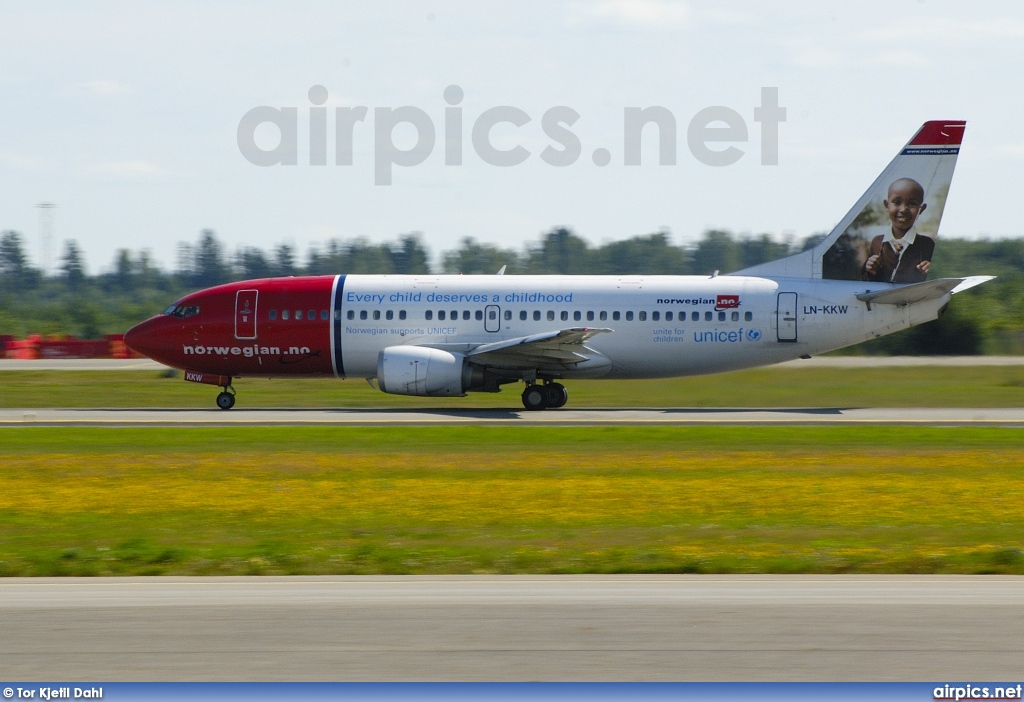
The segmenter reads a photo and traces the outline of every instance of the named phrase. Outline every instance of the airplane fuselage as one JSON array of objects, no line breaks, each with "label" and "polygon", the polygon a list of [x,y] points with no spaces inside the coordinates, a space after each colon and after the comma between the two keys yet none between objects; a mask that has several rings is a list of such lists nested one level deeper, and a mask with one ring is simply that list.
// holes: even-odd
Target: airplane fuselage
[{"label": "airplane fuselage", "polygon": [[775,363],[839,348],[935,318],[949,297],[906,306],[868,305],[854,295],[891,286],[875,283],[731,276],[460,276],[342,275],[254,280],[223,285],[186,296],[174,306],[195,313],[159,315],[133,330],[135,339],[147,338],[143,353],[161,362],[187,371],[233,377],[316,376],[375,378],[381,351],[388,347],[409,345],[463,352],[483,344],[569,328],[606,329],[585,343],[594,357],[569,368],[539,368],[542,377],[655,378],[713,373]]}]

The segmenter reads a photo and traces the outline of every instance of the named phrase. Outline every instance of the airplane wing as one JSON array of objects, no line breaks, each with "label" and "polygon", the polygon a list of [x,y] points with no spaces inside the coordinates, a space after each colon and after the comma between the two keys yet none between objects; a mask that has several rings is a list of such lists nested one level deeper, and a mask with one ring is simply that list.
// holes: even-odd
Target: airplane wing
[{"label": "airplane wing", "polygon": [[600,333],[608,333],[614,330],[606,328],[570,328],[479,345],[467,352],[465,356],[475,362],[490,366],[506,368],[535,368],[539,366],[573,366],[594,359],[595,353],[584,345],[588,340]]},{"label": "airplane wing", "polygon": [[949,293],[957,293],[992,279],[992,276],[974,276],[965,278],[944,278],[877,291],[863,293],[856,296],[859,300],[869,303],[882,304],[904,305],[942,297]]}]

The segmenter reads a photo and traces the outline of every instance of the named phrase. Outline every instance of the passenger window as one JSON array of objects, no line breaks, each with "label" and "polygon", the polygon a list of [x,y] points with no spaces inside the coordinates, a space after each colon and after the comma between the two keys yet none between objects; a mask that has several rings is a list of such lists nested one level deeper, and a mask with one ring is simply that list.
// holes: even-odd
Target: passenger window
[{"label": "passenger window", "polygon": [[347,311],[347,315],[346,315],[348,320],[353,320],[355,316],[355,311],[351,309]]},{"label": "passenger window", "polygon": [[438,319],[441,320],[445,320],[446,318],[446,311],[442,310],[438,310]]},{"label": "passenger window", "polygon": [[612,316],[613,321],[619,321],[620,319],[620,312],[618,311],[613,311]]},{"label": "passenger window", "polygon": [[458,320],[459,316],[457,310],[452,310],[450,316],[450,320],[454,321]]},{"label": "passenger window", "polygon": [[700,315],[698,311],[693,311],[691,314],[691,320],[695,322],[700,320]]},{"label": "passenger window", "polygon": [[303,318],[303,311],[301,310],[296,310],[294,316],[295,320],[302,320]]},{"label": "passenger window", "polygon": [[579,311],[574,311],[573,313],[573,317],[574,321],[580,321],[582,317],[581,312]]},{"label": "passenger window", "polygon": [[538,311],[534,311],[533,316],[534,321],[540,321],[541,317],[541,313],[538,309]]},{"label": "passenger window", "polygon": [[660,313],[659,311],[655,311],[653,312],[652,313],[652,321],[659,321],[660,319]]},{"label": "passenger window", "polygon": [[593,321],[595,318],[595,313],[592,311],[587,311],[587,317],[586,315],[587,321]]},{"label": "passenger window", "polygon": [[607,320],[607,312],[602,310],[599,314],[599,318],[602,322],[603,321]]},{"label": "passenger window", "polygon": [[425,319],[429,321],[433,319],[433,311],[428,309],[425,313]]},{"label": "passenger window", "polygon": [[366,320],[368,316],[367,312],[366,310],[362,310],[359,312],[359,316],[360,320]]},{"label": "passenger window", "polygon": [[547,320],[550,321],[554,321],[555,317],[555,315],[554,311],[550,310],[547,313]]},{"label": "passenger window", "polygon": [[526,312],[525,310],[520,312],[520,320],[524,320],[523,321],[527,320],[528,316],[527,310]]},{"label": "passenger window", "polygon": [[669,311],[667,311],[665,315],[666,322],[667,321],[673,321],[673,312]]},{"label": "passenger window", "polygon": [[718,321],[725,321],[726,319],[726,313],[723,311],[719,311],[718,314]]},{"label": "passenger window", "polygon": [[568,311],[563,311],[560,313],[560,317],[561,321],[567,321],[568,319]]},{"label": "passenger window", "polygon": [[488,314],[488,319],[491,320],[496,320],[497,318],[497,312],[493,310],[490,310]]},{"label": "passenger window", "polygon": [[404,321],[407,317],[407,312],[404,310],[400,310],[399,313],[399,319]]},{"label": "passenger window", "polygon": [[270,320],[276,320],[277,318],[277,310],[272,308],[269,312],[268,316]]},{"label": "passenger window", "polygon": [[463,320],[470,320],[471,318],[471,313],[469,310],[465,310],[464,312],[463,310]]},{"label": "passenger window", "polygon": [[321,320],[325,321],[329,319],[329,314],[328,310],[321,310],[320,317]]},{"label": "passenger window", "polygon": [[335,321],[340,321],[341,319],[341,311],[336,309],[333,316]]},{"label": "passenger window", "polygon": [[385,319],[388,320],[392,320],[394,316],[394,314],[392,310],[387,310],[385,313]]},{"label": "passenger window", "polygon": [[316,319],[316,311],[314,310],[309,310],[308,312],[307,319],[312,321]]},{"label": "passenger window", "polygon": [[[483,319],[483,311],[481,310],[476,310],[475,313],[475,319],[479,321]],[[492,317],[491,317],[493,320],[493,313],[492,311]]]},{"label": "passenger window", "polygon": [[713,317],[713,313],[710,311],[706,311],[704,317],[705,321],[712,321]]},{"label": "passenger window", "polygon": [[625,313],[625,317],[626,321],[632,321],[633,319],[633,313],[632,311],[628,311]]},{"label": "passenger window", "polygon": [[744,317],[745,321],[752,321],[753,317],[753,316],[752,312],[748,311],[744,313]]},{"label": "passenger window", "polygon": [[739,321],[739,312],[734,310],[731,314],[731,320],[734,321]]},{"label": "passenger window", "polygon": [[509,322],[512,318],[512,312],[509,310],[505,310],[504,313],[504,319]]},{"label": "passenger window", "polygon": [[642,311],[638,313],[638,317],[639,321],[646,321],[647,315],[646,311]]},{"label": "passenger window", "polygon": [[283,310],[282,313],[282,319],[285,320],[289,320],[290,316],[290,311],[288,310]]},{"label": "passenger window", "polygon": [[373,318],[374,320],[378,320],[382,317],[381,316],[380,310],[374,310],[373,313]]}]

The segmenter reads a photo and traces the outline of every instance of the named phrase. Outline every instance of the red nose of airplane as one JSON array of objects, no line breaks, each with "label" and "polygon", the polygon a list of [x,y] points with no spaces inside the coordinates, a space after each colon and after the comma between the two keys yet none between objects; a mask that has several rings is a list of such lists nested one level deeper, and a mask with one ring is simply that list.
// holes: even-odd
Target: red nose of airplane
[{"label": "red nose of airplane", "polygon": [[134,326],[125,333],[124,342],[129,348],[147,357],[159,360],[158,356],[165,355],[161,353],[162,347],[160,335],[158,329],[162,320],[158,317],[154,317]]},{"label": "red nose of airplane", "polygon": [[125,334],[125,345],[130,349],[136,353],[140,353],[144,356],[151,355],[146,353],[143,346],[146,333],[142,330],[146,323],[144,321],[140,324],[136,324],[129,329]]}]

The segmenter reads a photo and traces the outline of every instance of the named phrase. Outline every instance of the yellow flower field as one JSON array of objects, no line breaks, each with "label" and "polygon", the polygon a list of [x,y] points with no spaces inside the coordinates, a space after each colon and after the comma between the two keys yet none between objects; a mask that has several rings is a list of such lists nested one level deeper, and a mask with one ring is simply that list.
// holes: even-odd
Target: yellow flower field
[{"label": "yellow flower field", "polygon": [[47,454],[8,458],[0,482],[0,510],[45,514],[87,513],[133,515],[194,510],[275,517],[290,515],[327,516],[343,513],[346,520],[376,519],[385,514],[396,521],[466,524],[497,519],[506,524],[541,522],[595,526],[618,521],[637,523],[685,516],[688,520],[789,519],[805,524],[860,526],[875,524],[988,524],[995,518],[1024,524],[1024,471],[1010,480],[1005,471],[1023,467],[1022,453],[1005,449],[948,453],[839,452],[815,453],[736,452],[709,456],[659,453],[578,456],[555,452],[507,456],[456,454],[443,460],[406,454],[330,456],[316,454],[127,456]]},{"label": "yellow flower field", "polygon": [[278,450],[213,450],[212,440],[190,449],[147,451],[144,445],[82,453],[42,449],[7,451],[0,474],[0,574],[221,573],[634,572],[1024,572],[1024,455],[1013,445],[895,449],[861,439],[856,445],[815,448],[677,449],[628,450],[598,441],[586,450],[549,444],[532,451],[527,433],[522,450],[490,450],[462,439],[445,452],[411,446],[382,453],[339,443],[334,450],[300,450],[301,435]]}]

